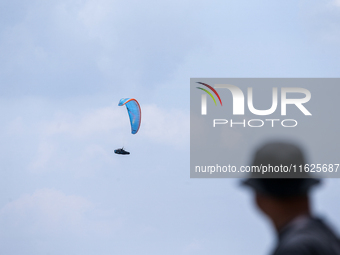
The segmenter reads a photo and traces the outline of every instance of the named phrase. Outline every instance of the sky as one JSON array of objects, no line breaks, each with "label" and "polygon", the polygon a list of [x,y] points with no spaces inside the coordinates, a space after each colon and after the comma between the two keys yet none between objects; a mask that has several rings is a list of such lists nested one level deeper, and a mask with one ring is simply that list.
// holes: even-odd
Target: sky
[{"label": "sky", "polygon": [[[258,0],[250,1],[153,1],[62,0],[50,1],[2,0],[0,4],[0,119],[0,254],[70,254],[95,255],[178,254],[266,254],[275,244],[274,232],[268,221],[254,206],[253,194],[248,190],[241,188],[238,179],[190,179],[189,165],[190,161],[189,82],[194,77],[339,77],[340,46],[340,0],[280,1]],[[340,233],[339,181],[327,179],[312,193],[315,212],[325,218],[336,232]],[[122,97],[137,98],[142,108],[142,125],[137,135],[131,135],[126,110],[117,104]],[[131,156],[121,157],[112,152],[123,145],[131,152]]]}]

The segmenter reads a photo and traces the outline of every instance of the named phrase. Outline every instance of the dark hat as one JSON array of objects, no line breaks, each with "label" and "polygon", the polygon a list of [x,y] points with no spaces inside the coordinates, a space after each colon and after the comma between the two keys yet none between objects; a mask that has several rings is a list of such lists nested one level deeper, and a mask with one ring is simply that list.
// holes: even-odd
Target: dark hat
[{"label": "dark hat", "polygon": [[[256,191],[263,194],[275,197],[291,197],[306,194],[313,185],[320,183],[319,179],[312,178],[308,173],[268,173],[264,174],[257,172],[251,174],[250,178],[243,181],[242,184],[246,185],[252,188]],[[257,150],[254,157],[252,165],[255,166],[281,166],[281,165],[290,167],[292,165],[300,166],[305,164],[305,159],[302,150],[297,146],[293,144],[281,142],[275,142],[266,144]]]}]

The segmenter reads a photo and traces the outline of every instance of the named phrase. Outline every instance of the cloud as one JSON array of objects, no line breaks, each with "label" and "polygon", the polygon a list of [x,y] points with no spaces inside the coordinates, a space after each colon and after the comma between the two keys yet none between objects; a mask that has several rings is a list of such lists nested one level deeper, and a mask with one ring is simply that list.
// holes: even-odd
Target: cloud
[{"label": "cloud", "polygon": [[[190,120],[189,113],[179,109],[167,109],[161,108],[156,105],[142,105],[142,121],[139,133],[135,135],[131,135],[130,121],[125,107],[112,106],[86,110],[80,113],[71,113],[77,111],[78,107],[75,103],[67,110],[62,111],[53,109],[56,112],[51,120],[38,120],[37,128],[39,135],[35,150],[35,154],[29,165],[30,172],[35,173],[40,173],[48,171],[71,171],[78,176],[83,176],[92,175],[100,169],[112,168],[118,161],[117,157],[112,157],[114,149],[125,144],[135,144],[142,143],[151,147],[153,144],[170,146],[177,149],[185,148],[189,143],[189,124]],[[31,126],[28,122],[20,125]]]},{"label": "cloud", "polygon": [[154,105],[148,105],[143,107],[143,113],[144,118],[143,123],[144,127],[143,127],[145,135],[152,140],[158,143],[173,145],[181,147],[187,145],[188,145],[189,140],[190,118],[189,114],[182,110],[174,109],[169,110],[160,108]]},{"label": "cloud", "polygon": [[[110,106],[89,111],[84,113],[80,116],[76,116],[72,114],[65,112],[61,112],[57,113],[55,117],[52,121],[45,123],[44,131],[47,136],[55,135],[60,134],[69,134],[76,137],[80,138],[103,132],[107,132],[114,129],[122,128],[128,124],[126,112],[121,109],[117,107]],[[126,121],[122,120],[126,119]]]},{"label": "cloud", "polygon": [[340,0],[334,0],[333,3],[334,5],[340,7]]},{"label": "cloud", "polygon": [[80,7],[78,11],[77,16],[78,20],[86,27],[88,31],[90,36],[100,36],[101,30],[101,28],[105,27],[105,22],[110,16],[114,14],[115,10],[114,9],[114,5],[115,4],[110,1],[102,0],[97,1],[91,0],[84,2],[83,6]]},{"label": "cloud", "polygon": [[[192,1],[186,2],[177,1],[175,6],[173,1],[152,1],[147,3],[136,1],[115,1],[101,0],[69,1],[60,0],[51,2],[32,1],[19,10],[15,7],[15,3],[8,4],[12,10],[0,16],[3,25],[0,28],[0,52],[3,59],[0,72],[2,84],[0,88],[2,95],[46,95],[50,97],[65,96],[66,90],[68,95],[89,94],[111,91],[112,92],[129,90],[133,87],[137,89],[141,83],[144,87],[155,88],[160,82],[168,80],[188,53],[204,39],[194,41],[190,38],[200,32],[195,23],[199,19],[198,15],[185,11],[179,7],[190,8]],[[16,17],[15,22],[10,22],[11,16]]]},{"label": "cloud", "polygon": [[44,168],[51,159],[55,151],[55,147],[53,144],[43,141],[45,142],[40,143],[39,147],[38,148],[37,157],[34,161],[31,166],[32,169],[36,169],[35,170]]},{"label": "cloud", "polygon": [[22,117],[16,117],[16,118],[9,122],[9,124],[7,126],[7,130],[8,134],[13,135],[18,134],[22,134],[24,130],[23,121]]},{"label": "cloud", "polygon": [[[307,33],[306,35],[310,36],[311,44],[318,47],[317,52],[323,51],[324,52],[333,55],[333,60],[331,57],[328,61],[328,65],[332,67],[331,61],[338,58],[337,50],[338,44],[340,41],[340,34],[338,28],[340,24],[339,12],[340,2],[339,0],[329,0],[327,1],[305,1],[301,14],[302,20],[304,20],[304,28]],[[333,75],[327,75],[330,76],[335,76]]]},{"label": "cloud", "polygon": [[[105,107],[83,113],[80,117],[67,113],[58,113],[53,120],[44,124],[43,131],[46,137],[55,136],[62,134],[66,134],[78,138],[87,138],[91,136],[99,137],[103,132],[115,134],[116,136],[120,136],[124,133],[130,133],[129,118],[127,113],[125,107],[119,107],[113,106],[111,107]],[[140,131],[137,136],[151,138],[154,142],[172,145],[182,145],[188,142],[189,134],[189,124],[190,120],[189,113],[179,109],[164,109],[154,105],[142,105],[142,121]]]},{"label": "cloud", "polygon": [[193,240],[192,242],[185,246],[183,254],[196,254],[198,252],[202,251],[202,242],[200,242],[197,240]]},{"label": "cloud", "polygon": [[[111,153],[113,149],[108,151],[106,147],[109,143],[118,139],[123,130],[128,130],[128,116],[125,109],[111,106],[87,110],[80,109],[74,102],[68,110],[62,110],[51,109],[52,115],[52,119],[48,120],[41,119],[35,120],[38,132],[37,139],[38,143],[34,145],[36,149],[35,155],[29,165],[29,168],[32,173],[39,173],[47,171],[52,171],[57,169],[67,171],[71,170],[81,176],[91,174],[100,167],[106,164],[112,165],[114,162]],[[25,123],[27,127],[31,127],[30,133],[33,132],[31,123]],[[72,113],[73,110],[80,113]],[[48,104],[44,107],[49,108]]]},{"label": "cloud", "polygon": [[58,190],[50,189],[40,189],[31,194],[25,194],[16,200],[8,203],[0,209],[0,214],[1,228],[0,232],[1,236],[24,235],[28,234],[33,235],[39,234],[58,235],[62,235],[66,233],[73,235],[81,235],[91,233],[102,234],[110,232],[116,229],[111,221],[103,222],[100,219],[102,215],[101,211],[96,210],[95,205],[83,197],[74,195],[67,195]]}]

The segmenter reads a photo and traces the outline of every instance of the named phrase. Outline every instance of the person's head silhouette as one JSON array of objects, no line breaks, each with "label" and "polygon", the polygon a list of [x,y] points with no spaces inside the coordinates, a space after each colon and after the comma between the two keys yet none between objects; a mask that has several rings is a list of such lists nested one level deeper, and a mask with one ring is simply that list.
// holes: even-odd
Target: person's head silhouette
[{"label": "person's head silhouette", "polygon": [[[255,193],[255,200],[258,207],[263,213],[267,215],[272,222],[279,235],[279,242],[273,254],[278,255],[294,254],[295,255],[303,254],[326,255],[326,254],[333,255],[340,254],[340,245],[339,241],[330,229],[320,220],[313,217],[310,209],[309,190],[321,181],[316,179],[305,173],[297,174],[273,172],[264,174],[256,172],[251,175],[249,179],[243,180],[243,184],[252,188]],[[268,166],[280,168],[284,167],[288,168],[304,166],[306,162],[302,150],[297,146],[293,144],[282,142],[274,142],[266,144],[257,150],[254,157],[252,165],[259,167]]]}]

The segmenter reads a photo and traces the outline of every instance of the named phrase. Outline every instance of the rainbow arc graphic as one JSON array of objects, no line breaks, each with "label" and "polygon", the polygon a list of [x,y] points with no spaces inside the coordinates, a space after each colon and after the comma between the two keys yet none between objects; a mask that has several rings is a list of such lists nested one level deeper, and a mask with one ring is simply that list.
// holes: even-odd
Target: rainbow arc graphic
[{"label": "rainbow arc graphic", "polygon": [[[211,86],[207,84],[201,82],[197,82],[197,83],[205,86],[211,90],[217,97],[218,98],[221,105],[222,107],[222,102],[220,97],[216,90]],[[216,106],[217,106],[217,103],[212,93],[206,89],[199,87],[195,87],[206,92],[213,100]]]}]

